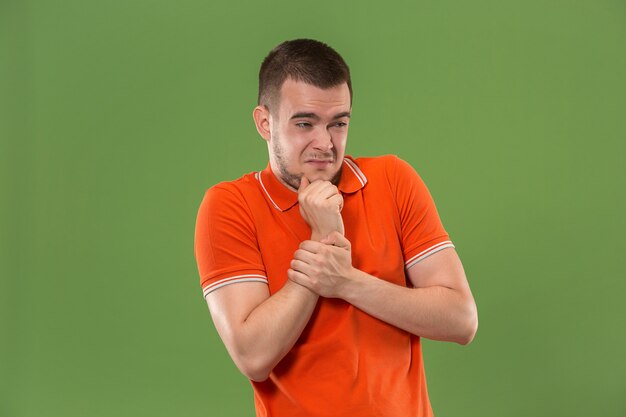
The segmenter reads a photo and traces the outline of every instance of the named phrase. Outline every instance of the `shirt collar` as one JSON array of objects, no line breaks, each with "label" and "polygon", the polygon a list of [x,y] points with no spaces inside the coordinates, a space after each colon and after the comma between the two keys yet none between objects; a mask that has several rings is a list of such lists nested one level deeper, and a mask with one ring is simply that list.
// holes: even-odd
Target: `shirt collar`
[{"label": "shirt collar", "polygon": [[[298,200],[298,194],[282,184],[274,174],[268,162],[266,169],[255,174],[256,179],[258,180],[266,196],[270,202],[277,210],[284,211],[288,210],[296,204]],[[348,194],[356,192],[365,186],[367,179],[354,160],[349,156],[345,156],[343,163],[342,170],[338,188],[342,194]]]}]

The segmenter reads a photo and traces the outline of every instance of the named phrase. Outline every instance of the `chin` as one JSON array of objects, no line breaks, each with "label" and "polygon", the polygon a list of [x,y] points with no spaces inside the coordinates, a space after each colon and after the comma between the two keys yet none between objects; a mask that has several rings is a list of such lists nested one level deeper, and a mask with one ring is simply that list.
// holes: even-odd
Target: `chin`
[{"label": "chin", "polygon": [[327,173],[319,172],[309,172],[311,173],[307,173],[303,174],[311,181],[320,180],[330,180],[331,177],[332,179],[332,175]]},{"label": "chin", "polygon": [[341,176],[341,169],[333,172],[322,172],[316,171],[309,173],[303,174],[312,182],[318,180],[329,181],[335,185],[337,185]]}]

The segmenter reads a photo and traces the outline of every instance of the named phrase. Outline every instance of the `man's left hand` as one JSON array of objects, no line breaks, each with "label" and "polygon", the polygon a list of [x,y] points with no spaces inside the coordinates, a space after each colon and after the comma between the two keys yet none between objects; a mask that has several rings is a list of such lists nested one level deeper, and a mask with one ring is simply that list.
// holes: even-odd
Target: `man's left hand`
[{"label": "man's left hand", "polygon": [[354,277],[355,270],[352,265],[351,252],[351,243],[339,232],[334,232],[320,242],[309,240],[302,242],[299,249],[295,253],[288,274],[289,279],[324,297],[333,298],[340,297],[342,288]]}]

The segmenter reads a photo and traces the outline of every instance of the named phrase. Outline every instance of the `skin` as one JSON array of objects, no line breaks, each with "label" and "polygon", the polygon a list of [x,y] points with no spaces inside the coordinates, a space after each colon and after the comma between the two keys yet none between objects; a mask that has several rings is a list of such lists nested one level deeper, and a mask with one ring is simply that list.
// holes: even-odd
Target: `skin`
[{"label": "skin", "polygon": [[281,182],[294,191],[298,190],[303,174],[311,183],[317,180],[338,182],[346,147],[351,107],[350,93],[346,83],[327,89],[321,89],[305,83],[287,79],[282,86],[279,107],[271,112],[264,106],[257,106],[254,110],[253,115],[258,132],[267,141],[271,168]]},{"label": "skin", "polygon": [[[350,106],[349,90],[346,84],[324,90],[288,79],[282,86],[279,108],[272,114],[265,106],[257,106],[252,113],[258,132],[267,143],[271,169],[278,179],[286,186],[298,193],[300,212],[311,228],[311,241],[319,241],[334,231],[343,233],[343,223],[340,213],[343,203],[343,199],[334,184],[339,177],[346,145]],[[207,303],[217,330],[233,360],[243,374],[255,381],[265,380],[273,368],[293,346],[308,322],[319,298],[318,294],[289,279],[283,287],[271,296],[266,284],[250,282],[223,287],[207,295]]]},{"label": "skin", "polygon": [[289,79],[282,86],[278,109],[271,113],[265,106],[257,106],[253,112],[256,127],[262,138],[267,141],[271,170],[284,185],[297,192],[301,215],[311,228],[311,238],[301,243],[288,270],[289,279],[283,288],[270,296],[267,285],[253,282],[225,286],[209,294],[207,300],[216,328],[238,368],[251,380],[264,381],[276,365],[293,346],[308,322],[320,296],[343,299],[369,314],[397,327],[422,337],[465,344],[472,340],[477,328],[476,307],[460,261],[453,248],[443,249],[409,268],[407,275],[415,288],[402,287],[364,273],[351,265],[351,243],[345,238],[341,213],[343,199],[336,187],[345,151],[351,107],[349,91],[346,83],[325,90]]},{"label": "skin", "polygon": [[322,89],[305,83],[287,79],[282,86],[278,109],[271,112],[264,106],[257,106],[254,110],[253,115],[258,132],[267,143],[271,170],[283,184],[294,191],[298,191],[301,214],[313,231],[313,240],[318,240],[336,230],[343,234],[343,222],[340,215],[344,200],[336,187],[341,174],[347,139],[351,109],[351,101],[349,89],[346,83],[327,89]]},{"label": "skin", "polygon": [[414,288],[402,287],[377,278],[353,267],[351,261],[351,246],[349,241],[337,231],[321,242],[307,241],[303,242],[295,254],[288,273],[289,279],[324,297],[343,299],[369,314],[379,319],[413,334],[435,340],[455,342],[464,345],[470,343],[477,330],[477,310],[460,259],[453,248],[447,248],[428,257],[409,269],[406,273]]}]

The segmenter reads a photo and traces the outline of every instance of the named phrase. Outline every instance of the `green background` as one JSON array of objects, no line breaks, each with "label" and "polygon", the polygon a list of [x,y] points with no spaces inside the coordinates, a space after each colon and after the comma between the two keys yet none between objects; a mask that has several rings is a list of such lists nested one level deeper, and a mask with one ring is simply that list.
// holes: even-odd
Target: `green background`
[{"label": "green background", "polygon": [[469,347],[426,340],[424,350],[430,394],[436,416],[626,416],[626,367],[624,242],[626,126],[626,7],[625,1],[431,1],[351,2],[121,1],[0,1],[0,417],[145,416],[252,416],[253,406],[250,384],[234,367],[216,333],[200,290],[193,250],[195,216],[205,188],[265,167],[268,153],[250,118],[256,99],[256,77],[261,60],[273,46],[286,39],[312,37],[329,43],[345,56],[352,69],[355,94],[348,152],[355,156],[394,153],[411,163],[426,181],[465,266],[479,309],[480,329]]}]

